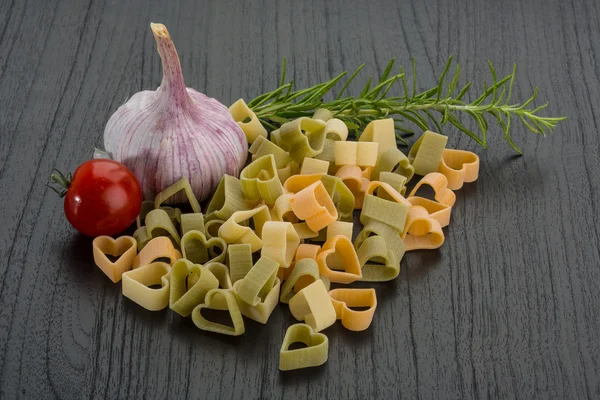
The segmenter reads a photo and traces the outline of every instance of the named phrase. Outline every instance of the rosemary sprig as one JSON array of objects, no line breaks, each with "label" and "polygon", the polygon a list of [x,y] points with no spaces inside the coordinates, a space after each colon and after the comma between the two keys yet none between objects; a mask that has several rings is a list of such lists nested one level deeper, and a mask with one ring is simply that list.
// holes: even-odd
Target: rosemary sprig
[{"label": "rosemary sprig", "polygon": [[[330,80],[305,89],[295,90],[294,81],[286,83],[286,61],[284,57],[279,87],[273,91],[258,96],[248,104],[264,125],[271,129],[276,129],[284,123],[299,117],[311,116],[318,107],[330,110],[334,116],[343,120],[355,135],[374,119],[393,117],[399,141],[406,145],[404,138],[415,133],[403,124],[406,120],[416,125],[419,129],[426,130],[431,127],[441,133],[444,125],[450,124],[469,136],[483,147],[487,148],[488,118],[495,120],[502,130],[505,139],[516,152],[522,153],[510,135],[513,120],[517,119],[530,131],[544,136],[566,117],[544,117],[537,114],[547,106],[548,102],[536,108],[528,108],[538,95],[537,87],[529,99],[521,104],[511,102],[516,71],[516,64],[511,73],[499,80],[491,62],[488,63],[493,83],[488,87],[484,81],[483,93],[470,102],[463,100],[472,85],[470,81],[459,89],[460,66],[456,64],[453,75],[449,75],[453,57],[449,57],[436,86],[421,92],[417,92],[416,60],[412,60],[412,90],[410,90],[404,71],[400,66],[399,73],[391,75],[395,60],[390,61],[378,81],[374,83],[371,75],[358,96],[343,96],[344,92],[365,65],[361,65],[350,76],[333,100],[323,100],[348,72],[342,73]],[[477,123],[478,134],[467,128],[461,121],[458,115],[467,115]],[[399,96],[387,96],[393,85],[400,85],[403,94]]]}]

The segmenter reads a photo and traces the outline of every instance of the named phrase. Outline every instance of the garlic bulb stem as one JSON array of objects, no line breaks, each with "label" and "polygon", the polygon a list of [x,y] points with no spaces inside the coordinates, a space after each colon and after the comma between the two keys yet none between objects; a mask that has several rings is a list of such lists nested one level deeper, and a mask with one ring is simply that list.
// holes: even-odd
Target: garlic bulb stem
[{"label": "garlic bulb stem", "polygon": [[190,100],[184,80],[179,57],[173,42],[165,25],[156,23],[151,23],[151,28],[156,41],[159,54],[161,58],[163,70],[163,77],[162,82],[158,90],[164,92],[172,102],[164,102],[164,104],[173,107],[181,106],[183,107],[187,106]]}]

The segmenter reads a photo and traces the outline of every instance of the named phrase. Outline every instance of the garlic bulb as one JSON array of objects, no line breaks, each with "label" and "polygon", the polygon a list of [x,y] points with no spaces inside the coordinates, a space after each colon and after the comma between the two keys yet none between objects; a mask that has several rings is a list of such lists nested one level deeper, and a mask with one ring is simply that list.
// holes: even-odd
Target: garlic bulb
[{"label": "garlic bulb", "polygon": [[[246,137],[225,106],[216,100],[185,86],[179,59],[175,47],[165,26],[154,22],[151,26],[162,62],[163,72],[162,82],[156,91],[142,91],[135,94],[112,115],[107,124],[104,134],[105,149],[112,154],[113,158],[129,167],[139,180],[145,199],[153,199],[156,194],[183,177],[187,177],[197,198],[203,200],[213,193],[223,175],[228,174],[237,177],[246,160],[248,146]],[[185,196],[181,193],[172,198],[172,202],[184,202]]]}]

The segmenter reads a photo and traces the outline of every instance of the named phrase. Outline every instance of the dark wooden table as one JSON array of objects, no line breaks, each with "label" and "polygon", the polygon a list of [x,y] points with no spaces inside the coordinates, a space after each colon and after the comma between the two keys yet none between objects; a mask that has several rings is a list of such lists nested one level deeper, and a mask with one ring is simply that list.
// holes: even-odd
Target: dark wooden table
[{"label": "dark wooden table", "polygon": [[[0,398],[276,398],[509,398],[532,399],[600,398],[600,256],[598,247],[600,190],[600,4],[592,0],[471,1],[331,1],[327,2],[277,1],[261,2],[205,1],[3,0],[0,4],[0,186],[3,191],[0,220]],[[162,73],[149,22],[165,22],[175,40],[188,84],[228,104],[240,97],[249,98],[275,87],[282,57],[288,57],[289,70],[299,86],[315,83],[363,63],[376,75],[392,56],[408,67],[415,56],[423,89],[433,85],[449,54],[461,63],[464,77],[480,83],[488,78],[486,60],[493,60],[499,72],[509,73],[515,61],[520,68],[514,97],[522,101],[538,84],[550,105],[548,114],[569,116],[552,137],[541,138],[515,125],[513,134],[526,155],[518,158],[493,127],[487,152],[456,130],[448,128],[450,146],[478,151],[482,160],[480,180],[460,190],[444,246],[438,251],[413,252],[404,256],[400,278],[388,284],[375,284],[380,303],[371,329],[360,333],[347,332],[339,324],[326,331],[330,341],[329,362],[323,367],[287,373],[278,372],[278,352],[285,330],[294,320],[284,306],[278,308],[266,326],[249,321],[245,336],[232,338],[200,332],[191,322],[167,310],[152,314],[121,296],[121,284],[113,284],[92,264],[91,241],[75,233],[62,215],[62,202],[44,186],[53,167],[72,171],[100,145],[106,120],[133,92],[158,86]]]}]

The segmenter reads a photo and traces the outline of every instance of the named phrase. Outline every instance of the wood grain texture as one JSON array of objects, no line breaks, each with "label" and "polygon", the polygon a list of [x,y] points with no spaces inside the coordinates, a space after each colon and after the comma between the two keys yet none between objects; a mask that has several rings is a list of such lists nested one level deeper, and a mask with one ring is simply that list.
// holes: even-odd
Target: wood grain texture
[{"label": "wood grain texture", "polygon": [[[5,191],[0,207],[0,398],[225,398],[366,398],[475,399],[479,398],[560,399],[600,398],[600,212],[600,111],[600,4],[592,0],[472,0],[326,1],[211,1],[5,0],[0,3],[0,186]],[[330,357],[325,367],[282,374],[277,365],[279,346],[293,319],[284,305],[278,308],[266,326],[248,321],[245,336],[228,339],[196,330],[191,321],[167,310],[152,314],[122,297],[120,284],[114,285],[92,264],[91,241],[74,233],[62,215],[62,203],[44,185],[53,166],[68,171],[90,157],[93,146],[102,146],[103,126],[117,107],[136,91],[157,87],[162,73],[149,26],[150,20],[167,24],[179,50],[187,84],[228,104],[240,97],[250,98],[275,86],[282,56],[288,57],[289,72],[299,86],[310,85],[365,62],[365,71],[381,71],[391,56],[409,66],[411,56],[416,57],[422,87],[431,86],[449,54],[461,63],[464,76],[481,83],[486,78],[486,60],[492,60],[499,71],[509,72],[514,61],[520,68],[514,97],[523,100],[539,84],[552,114],[568,115],[553,136],[543,139],[516,127],[514,136],[526,154],[518,159],[494,128],[488,152],[480,149],[468,138],[449,128],[450,146],[478,151],[482,161],[480,181],[461,190],[441,251],[414,252],[403,258],[401,276],[392,283],[375,285],[380,303],[371,329],[351,334],[339,325],[329,329]]]}]

